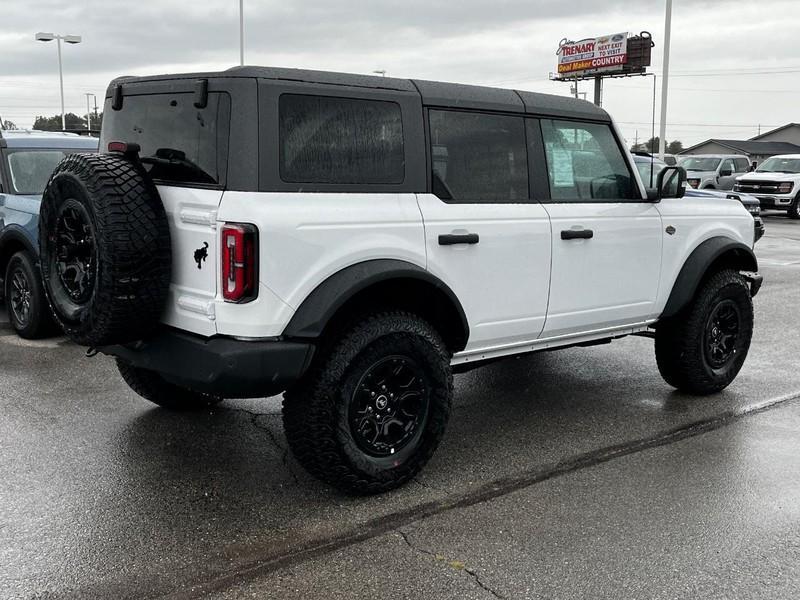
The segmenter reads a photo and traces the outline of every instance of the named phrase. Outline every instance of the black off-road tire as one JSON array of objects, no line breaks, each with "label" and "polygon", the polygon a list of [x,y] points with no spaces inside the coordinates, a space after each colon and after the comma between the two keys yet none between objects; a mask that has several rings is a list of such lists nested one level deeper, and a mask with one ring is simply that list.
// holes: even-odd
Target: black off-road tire
[{"label": "black off-road tire", "polygon": [[792,219],[796,220],[800,219],[800,195],[794,201],[788,210],[788,216]]},{"label": "black off-road tire", "polygon": [[[753,331],[753,307],[751,295],[746,281],[742,275],[732,269],[724,269],[714,274],[703,284],[689,307],[679,315],[659,324],[656,331],[655,352],[659,371],[666,382],[681,391],[696,395],[707,395],[721,391],[733,381],[743,366],[748,353]],[[738,334],[733,345],[733,352],[724,364],[716,365],[711,363],[706,347],[714,311],[723,301],[732,307],[731,301],[738,313]]]},{"label": "black off-road tire", "polygon": [[[366,495],[382,493],[402,485],[417,474],[431,457],[441,440],[450,414],[453,389],[450,354],[438,333],[425,321],[415,315],[400,311],[374,314],[359,321],[326,347],[321,348],[310,371],[299,384],[284,394],[283,421],[289,446],[297,459],[311,475],[349,494]],[[361,384],[375,365],[382,362],[406,358],[414,363],[427,396],[424,418],[414,429],[414,437],[391,455],[377,456],[364,450],[350,424],[351,406]]]},{"label": "black off-road tire", "polygon": [[[39,339],[56,334],[58,330],[50,312],[49,306],[44,292],[38,268],[29,252],[21,251],[14,254],[8,262],[5,275],[5,287],[4,294],[9,320],[12,327],[21,338],[28,339]],[[24,291],[27,295],[27,315],[18,313],[16,308],[12,305],[19,296],[21,289],[15,286],[24,286]]]},{"label": "black off-road tire", "polygon": [[147,400],[167,409],[178,411],[192,411],[201,410],[215,405],[222,401],[221,397],[202,393],[178,386],[167,381],[156,372],[135,367],[124,360],[116,359],[118,369],[122,377],[132,390]]},{"label": "black off-road tire", "polygon": [[[171,245],[167,217],[155,187],[139,166],[119,156],[99,154],[70,154],[57,166],[44,192],[40,210],[40,262],[45,292],[57,321],[72,340],[82,345],[99,346],[130,342],[145,338],[156,328],[165,305],[171,276]],[[71,291],[63,276],[65,247],[77,248],[84,260],[80,288],[76,294],[77,283]],[[66,219],[83,222],[81,233],[70,236]],[[65,279],[69,282],[76,272],[73,268]]]}]

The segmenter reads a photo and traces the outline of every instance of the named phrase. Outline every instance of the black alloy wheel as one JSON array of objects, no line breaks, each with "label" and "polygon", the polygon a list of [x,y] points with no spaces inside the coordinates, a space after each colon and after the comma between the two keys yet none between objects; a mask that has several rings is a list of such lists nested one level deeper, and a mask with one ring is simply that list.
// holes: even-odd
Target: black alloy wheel
[{"label": "black alloy wheel", "polygon": [[77,305],[84,305],[92,296],[96,279],[97,255],[93,228],[90,216],[83,205],[74,199],[69,199],[64,202],[57,216],[54,235],[55,239],[54,263],[59,280],[70,301]]},{"label": "black alloy wheel", "polygon": [[425,425],[429,403],[429,389],[424,372],[413,359],[406,356],[394,355],[380,359],[367,369],[356,386],[350,401],[348,420],[353,438],[358,446],[368,455],[382,457],[393,455],[413,440]]},{"label": "black alloy wheel", "polygon": [[708,317],[704,334],[704,349],[706,361],[714,369],[722,369],[734,358],[737,352],[737,343],[740,331],[741,315],[738,304],[730,299],[724,299],[713,308]]},{"label": "black alloy wheel", "polygon": [[32,299],[32,285],[23,269],[21,265],[13,268],[10,273],[10,285],[9,306],[13,317],[22,328],[28,327],[31,319]]}]

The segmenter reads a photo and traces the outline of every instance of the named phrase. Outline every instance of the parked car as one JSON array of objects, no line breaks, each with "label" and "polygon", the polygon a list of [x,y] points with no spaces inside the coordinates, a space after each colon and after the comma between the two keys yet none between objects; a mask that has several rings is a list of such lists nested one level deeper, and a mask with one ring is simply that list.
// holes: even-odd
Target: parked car
[{"label": "parked car", "polygon": [[750,168],[749,159],[743,155],[691,155],[680,158],[679,165],[687,171],[687,181],[692,188],[703,189],[733,190],[736,177],[748,172]]},{"label": "parked car", "polygon": [[[660,171],[655,189],[646,191],[610,115],[590,103],[536,93],[425,81],[258,67],[238,67],[225,72],[117,79],[107,88],[100,155],[70,155],[59,165],[45,192],[40,212],[43,281],[57,318],[70,338],[116,358],[121,375],[134,391],[156,404],[180,410],[208,406],[228,397],[261,397],[284,392],[283,417],[288,444],[300,463],[313,475],[350,493],[371,494],[393,489],[412,478],[432,456],[444,433],[453,397],[453,373],[530,352],[604,343],[633,333],[654,336],[656,361],[666,383],[690,394],[712,394],[732,383],[746,359],[753,328],[752,297],[760,288],[752,217],[740,203],[721,198],[683,198],[686,172],[675,166]],[[56,263],[65,255],[76,276],[64,278]],[[84,232],[79,239],[56,235],[65,228]]]},{"label": "parked car", "polygon": [[633,156],[634,163],[639,173],[641,179],[645,186],[649,188],[655,187],[658,174],[669,165],[656,158],[648,154],[636,153]]},{"label": "parked car", "polygon": [[[758,241],[765,234],[765,228],[761,213],[759,200],[751,195],[743,193],[723,192],[709,189],[699,190],[689,187],[685,192],[685,196],[698,198],[721,197],[740,201],[753,216],[754,220],[755,240]],[[645,187],[650,188],[654,187],[657,181],[658,175],[667,165],[654,157],[646,154],[636,153],[633,156],[634,163]]]},{"label": "parked car", "polygon": [[736,192],[744,192],[753,194],[760,202],[762,209],[774,209],[786,211],[791,219],[800,219],[800,154],[774,156],[765,160],[755,171],[737,178],[734,188]]},{"label": "parked car", "polygon": [[0,139],[0,294],[5,301],[11,326],[23,338],[36,338],[46,336],[55,330],[40,280],[38,262],[38,220],[41,195],[53,170],[66,155],[76,152],[97,152],[98,139],[57,132],[23,131],[1,131]]}]

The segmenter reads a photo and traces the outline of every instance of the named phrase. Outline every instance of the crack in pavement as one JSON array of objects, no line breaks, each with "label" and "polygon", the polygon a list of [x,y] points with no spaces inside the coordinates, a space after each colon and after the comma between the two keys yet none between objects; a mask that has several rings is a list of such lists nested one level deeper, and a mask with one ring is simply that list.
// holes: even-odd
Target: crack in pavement
[{"label": "crack in pavement", "polygon": [[650,436],[620,443],[572,456],[552,464],[539,466],[436,499],[373,518],[338,533],[306,542],[278,553],[270,553],[271,549],[254,547],[248,560],[224,574],[213,576],[181,590],[176,590],[160,597],[176,599],[204,597],[212,591],[225,589],[245,579],[259,577],[294,564],[299,564],[392,532],[400,528],[438,515],[488,502],[540,483],[648,450],[665,446],[718,430],[746,418],[786,404],[800,401],[800,391],[741,408],[728,410],[719,414],[655,433]]},{"label": "crack in pavement", "polygon": [[395,531],[413,551],[424,554],[431,557],[436,561],[446,564],[455,570],[462,571],[471,576],[478,586],[499,600],[506,600],[505,596],[500,594],[483,582],[476,571],[467,567],[464,562],[455,560],[449,560],[443,555],[432,552],[424,548],[414,545],[410,540],[407,533],[400,529],[396,529]]},{"label": "crack in pavement", "polygon": [[266,433],[268,437],[275,447],[279,449],[282,453],[281,460],[283,465],[291,477],[296,485],[300,486],[300,481],[297,475],[291,466],[289,458],[290,450],[288,446],[281,444],[275,434],[268,426],[262,425],[259,421],[260,418],[268,418],[278,416],[271,413],[260,413],[239,407],[226,407],[223,409],[235,412],[241,412],[250,416],[251,424],[256,428]]}]

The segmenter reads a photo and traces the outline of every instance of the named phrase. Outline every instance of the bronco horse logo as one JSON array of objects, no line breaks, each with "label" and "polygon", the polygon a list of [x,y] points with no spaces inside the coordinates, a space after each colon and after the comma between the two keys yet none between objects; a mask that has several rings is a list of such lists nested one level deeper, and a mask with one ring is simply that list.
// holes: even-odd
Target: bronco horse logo
[{"label": "bronco horse logo", "polygon": [[203,242],[204,246],[194,251],[194,259],[197,264],[198,269],[202,269],[202,263],[207,260],[208,256],[208,250],[209,246],[208,242]]}]

